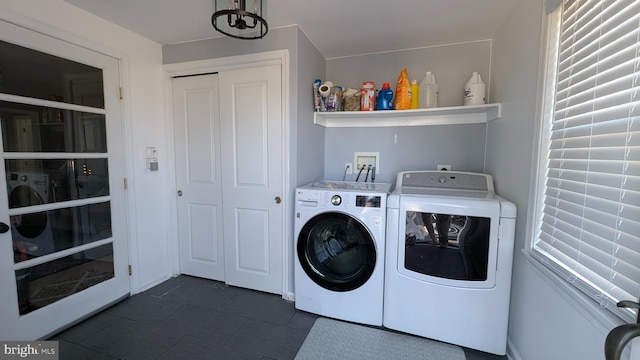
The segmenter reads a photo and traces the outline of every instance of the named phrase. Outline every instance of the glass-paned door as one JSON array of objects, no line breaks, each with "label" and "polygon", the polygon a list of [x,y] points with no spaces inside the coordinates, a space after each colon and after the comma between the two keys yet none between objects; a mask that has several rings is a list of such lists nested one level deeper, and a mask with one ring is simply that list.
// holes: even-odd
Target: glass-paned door
[{"label": "glass-paned door", "polygon": [[44,337],[128,294],[129,288],[125,206],[122,131],[119,91],[119,60],[0,21],[0,125],[1,138],[0,209],[0,236],[0,319],[0,338],[4,340],[30,340]]}]

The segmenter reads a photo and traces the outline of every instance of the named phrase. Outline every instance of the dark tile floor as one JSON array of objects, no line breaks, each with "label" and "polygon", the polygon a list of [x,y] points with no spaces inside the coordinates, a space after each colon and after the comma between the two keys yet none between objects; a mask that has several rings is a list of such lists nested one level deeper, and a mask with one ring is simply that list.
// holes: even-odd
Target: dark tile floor
[{"label": "dark tile floor", "polygon": [[[297,310],[293,303],[282,300],[280,296],[229,286],[219,282],[179,275],[145,292],[131,297],[100,313],[50,338],[60,342],[60,360],[111,359],[158,360],[203,359],[264,360],[293,359],[318,316]],[[507,358],[465,349],[467,360],[496,360]]]}]

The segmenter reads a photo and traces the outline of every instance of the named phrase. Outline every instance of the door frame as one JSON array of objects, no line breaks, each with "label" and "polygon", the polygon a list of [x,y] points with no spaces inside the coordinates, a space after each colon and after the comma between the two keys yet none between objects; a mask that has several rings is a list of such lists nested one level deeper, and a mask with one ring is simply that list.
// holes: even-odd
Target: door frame
[{"label": "door frame", "polygon": [[[224,71],[272,65],[281,65],[282,103],[281,113],[283,117],[282,122],[283,148],[282,161],[284,173],[284,177],[282,193],[284,197],[283,221],[282,225],[284,238],[282,267],[283,271],[282,287],[284,299],[293,301],[294,297],[293,290],[289,284],[293,282],[293,260],[292,255],[293,231],[293,192],[290,175],[291,174],[290,159],[291,139],[289,106],[290,102],[289,89],[290,74],[289,59],[289,51],[285,49],[258,53],[210,59],[184,62],[164,65],[167,75],[167,105],[166,114],[174,114],[171,93],[173,92],[171,79],[174,77],[199,75]],[[174,122],[173,115],[168,115],[167,132],[168,153],[173,158],[168,161],[169,175],[173,182],[174,191],[178,191],[175,175],[175,167]],[[175,239],[170,245],[171,253],[178,254],[177,209],[177,198],[174,197],[171,210],[171,218],[176,219],[172,227],[170,239]],[[179,264],[177,255],[172,258],[173,275],[179,274]]]}]

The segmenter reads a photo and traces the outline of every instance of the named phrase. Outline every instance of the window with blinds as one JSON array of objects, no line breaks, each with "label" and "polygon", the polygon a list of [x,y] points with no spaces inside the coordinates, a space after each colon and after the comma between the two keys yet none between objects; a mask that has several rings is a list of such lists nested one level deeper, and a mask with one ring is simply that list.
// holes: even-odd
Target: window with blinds
[{"label": "window with blinds", "polygon": [[545,119],[539,156],[538,227],[532,245],[532,254],[568,281],[626,320],[634,320],[635,311],[615,308],[619,300],[637,300],[640,295],[640,0],[569,0],[560,5],[556,35],[550,43],[547,79],[551,79],[545,98]]}]

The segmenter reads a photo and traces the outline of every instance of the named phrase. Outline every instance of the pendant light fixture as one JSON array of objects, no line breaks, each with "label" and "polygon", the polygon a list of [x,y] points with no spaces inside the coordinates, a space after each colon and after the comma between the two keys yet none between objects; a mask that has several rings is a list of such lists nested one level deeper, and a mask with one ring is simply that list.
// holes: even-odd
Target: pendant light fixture
[{"label": "pendant light fixture", "polygon": [[[266,21],[263,17],[263,0],[253,0],[253,6],[248,10],[246,6],[247,0],[214,0],[214,13],[211,18],[212,25],[219,32],[228,36],[239,39],[261,39],[268,33],[268,25]],[[217,5],[221,2],[227,4],[226,8]]]}]

